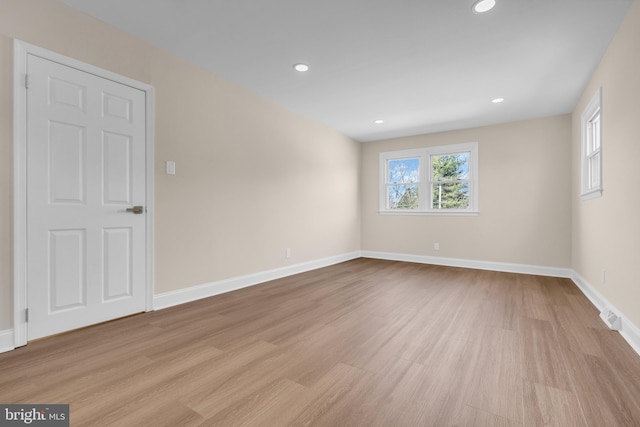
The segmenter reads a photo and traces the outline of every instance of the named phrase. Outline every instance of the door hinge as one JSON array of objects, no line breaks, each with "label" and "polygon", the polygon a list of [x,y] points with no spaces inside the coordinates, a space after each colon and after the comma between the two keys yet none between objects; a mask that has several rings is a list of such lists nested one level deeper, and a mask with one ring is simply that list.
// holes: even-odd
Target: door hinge
[{"label": "door hinge", "polygon": [[25,74],[25,79],[24,84],[26,89],[29,89],[29,78],[28,74]]},{"label": "door hinge", "polygon": [[25,309],[25,322],[29,322],[29,309],[27,309],[29,308]]}]

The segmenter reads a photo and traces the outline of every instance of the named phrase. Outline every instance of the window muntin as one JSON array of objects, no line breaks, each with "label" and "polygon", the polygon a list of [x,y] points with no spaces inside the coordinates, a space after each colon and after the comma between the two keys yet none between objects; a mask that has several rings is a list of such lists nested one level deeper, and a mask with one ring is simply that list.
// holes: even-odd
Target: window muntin
[{"label": "window muntin", "polygon": [[582,188],[581,197],[585,199],[602,196],[602,119],[601,96],[601,89],[599,89],[586,108],[581,116],[582,138]]},{"label": "window muntin", "polygon": [[380,211],[384,213],[429,213],[454,214],[477,213],[477,143],[468,143],[419,149],[380,153]]}]

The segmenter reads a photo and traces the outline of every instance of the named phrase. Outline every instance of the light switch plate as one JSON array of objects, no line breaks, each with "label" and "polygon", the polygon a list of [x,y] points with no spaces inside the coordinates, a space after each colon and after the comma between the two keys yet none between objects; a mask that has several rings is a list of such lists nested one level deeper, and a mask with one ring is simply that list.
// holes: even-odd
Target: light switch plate
[{"label": "light switch plate", "polygon": [[176,171],[175,170],[175,162],[173,161],[166,161],[166,174],[171,175],[175,175]]}]

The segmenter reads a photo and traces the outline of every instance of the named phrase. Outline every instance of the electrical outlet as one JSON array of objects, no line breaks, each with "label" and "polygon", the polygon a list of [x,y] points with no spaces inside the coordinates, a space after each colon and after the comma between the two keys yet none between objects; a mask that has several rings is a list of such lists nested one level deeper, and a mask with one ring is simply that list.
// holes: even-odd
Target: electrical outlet
[{"label": "electrical outlet", "polygon": [[602,269],[601,274],[601,281],[602,285],[605,285],[606,283],[606,270],[604,269]]},{"label": "electrical outlet", "polygon": [[434,243],[434,249],[435,251],[439,251],[440,250],[440,246],[439,243],[435,242],[437,243]]},{"label": "electrical outlet", "polygon": [[287,259],[292,257],[292,253],[291,248],[286,248],[285,252],[285,256]]}]

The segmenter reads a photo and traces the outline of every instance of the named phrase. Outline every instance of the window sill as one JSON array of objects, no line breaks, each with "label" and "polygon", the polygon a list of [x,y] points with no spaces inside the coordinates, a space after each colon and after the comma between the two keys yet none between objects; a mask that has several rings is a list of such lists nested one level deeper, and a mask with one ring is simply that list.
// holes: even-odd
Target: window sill
[{"label": "window sill", "polygon": [[421,211],[379,211],[379,215],[392,215],[415,216],[464,216],[468,217],[473,216],[479,216],[479,211]]},{"label": "window sill", "polygon": [[581,194],[580,197],[581,200],[587,200],[596,198],[601,197],[603,193],[603,189],[599,188],[597,189],[591,190],[587,192]]}]

